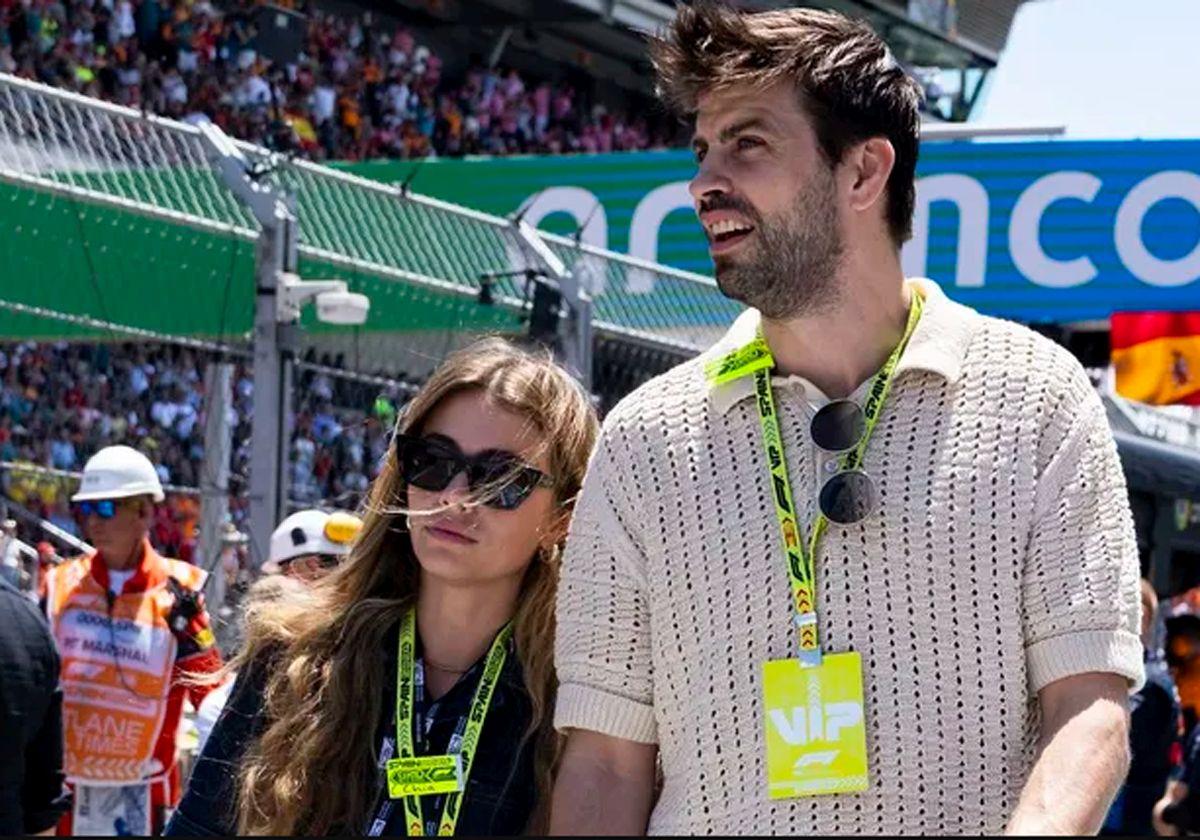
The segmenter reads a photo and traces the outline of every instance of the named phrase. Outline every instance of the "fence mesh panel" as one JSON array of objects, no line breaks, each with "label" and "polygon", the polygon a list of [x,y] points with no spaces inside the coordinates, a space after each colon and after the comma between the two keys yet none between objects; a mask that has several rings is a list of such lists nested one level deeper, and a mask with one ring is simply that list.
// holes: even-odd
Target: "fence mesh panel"
[{"label": "fence mesh panel", "polygon": [[[164,328],[184,334],[240,334],[249,328],[252,293],[252,243],[258,224],[225,185],[209,159],[200,129],[0,74],[0,200],[19,229],[17,253],[5,257],[20,276],[75,277],[67,311],[95,311],[103,305],[110,319],[137,326]],[[305,349],[361,361],[357,369],[400,373],[483,332],[522,333],[528,289],[522,276],[495,278],[490,306],[478,302],[482,275],[540,267],[507,221],[304,161],[281,159],[256,146],[237,144],[262,178],[291,190],[299,221],[301,274],[341,278],[373,299],[371,321],[354,331],[306,323]],[[738,311],[706,277],[651,264],[542,233],[550,248],[582,278],[595,299],[596,334],[652,343],[673,351],[692,352],[710,342]],[[121,277],[121,290],[105,296],[105,282]],[[32,292],[20,300],[41,305],[53,302]],[[42,253],[49,242],[65,244],[60,253]]]},{"label": "fence mesh panel", "polygon": [[198,128],[5,76],[0,76],[0,169],[8,179],[109,204],[124,204],[132,208],[151,208],[176,221],[252,236],[257,227],[251,215],[240,205],[209,165]]}]

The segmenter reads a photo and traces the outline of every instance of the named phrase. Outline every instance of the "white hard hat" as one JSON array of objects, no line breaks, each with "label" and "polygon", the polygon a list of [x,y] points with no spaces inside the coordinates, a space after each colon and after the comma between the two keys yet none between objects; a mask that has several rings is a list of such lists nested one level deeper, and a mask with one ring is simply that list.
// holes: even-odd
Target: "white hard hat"
[{"label": "white hard hat", "polygon": [[295,512],[283,520],[273,533],[270,540],[270,552],[268,562],[263,567],[263,573],[271,573],[278,570],[280,562],[306,555],[327,555],[344,556],[349,554],[352,542],[364,523],[359,517],[344,511],[329,513],[315,509]]},{"label": "white hard hat", "polygon": [[72,502],[125,498],[146,495],[152,496],[155,502],[162,502],[165,496],[155,467],[144,454],[128,446],[118,445],[103,448],[90,458],[85,466],[79,491],[72,498]]}]

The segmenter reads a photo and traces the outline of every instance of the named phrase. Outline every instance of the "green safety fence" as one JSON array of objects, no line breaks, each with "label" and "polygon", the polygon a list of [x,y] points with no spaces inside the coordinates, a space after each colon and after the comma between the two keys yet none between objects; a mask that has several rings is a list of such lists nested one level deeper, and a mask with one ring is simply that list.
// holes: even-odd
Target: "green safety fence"
[{"label": "green safety fence", "polygon": [[[255,221],[220,180],[199,129],[0,74],[0,220],[10,232],[0,266],[4,280],[0,299],[86,313],[124,324],[194,336],[245,335],[252,319]],[[372,298],[371,319],[355,331],[303,322],[307,339],[374,343],[373,359],[386,358],[390,336],[522,331],[528,288],[522,277],[500,278],[494,283],[495,306],[478,303],[482,276],[540,267],[509,220],[425,197],[341,171],[301,161],[282,159],[247,144],[237,144],[261,178],[292,193],[300,231],[300,272],[307,279],[338,278]],[[690,351],[705,345],[735,316],[739,308],[722,297],[710,279],[616,254],[559,236],[540,234],[555,254],[579,275],[594,298],[595,331]],[[32,325],[16,316],[0,316],[0,335],[14,335]],[[433,341],[449,347],[455,339]],[[653,297],[638,291],[655,287]]]}]

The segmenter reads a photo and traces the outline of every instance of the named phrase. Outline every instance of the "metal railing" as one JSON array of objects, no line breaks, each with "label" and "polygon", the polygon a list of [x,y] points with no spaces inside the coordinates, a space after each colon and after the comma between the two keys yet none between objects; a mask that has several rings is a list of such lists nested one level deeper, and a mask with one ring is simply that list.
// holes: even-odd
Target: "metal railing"
[{"label": "metal railing", "polygon": [[[0,180],[236,239],[255,240],[260,229],[252,215],[229,190],[209,160],[200,128],[0,73]],[[259,178],[292,194],[299,223],[300,260],[472,300],[478,297],[482,275],[530,268],[530,258],[510,220],[469,209],[302,160],[284,158],[251,144],[236,142]],[[696,350],[706,346],[735,315],[739,307],[721,296],[712,279],[575,242],[567,237],[538,234],[568,266],[581,274],[595,302],[594,331],[659,343],[665,347]],[[519,278],[498,279],[492,295],[498,305],[522,311],[528,306]]]}]

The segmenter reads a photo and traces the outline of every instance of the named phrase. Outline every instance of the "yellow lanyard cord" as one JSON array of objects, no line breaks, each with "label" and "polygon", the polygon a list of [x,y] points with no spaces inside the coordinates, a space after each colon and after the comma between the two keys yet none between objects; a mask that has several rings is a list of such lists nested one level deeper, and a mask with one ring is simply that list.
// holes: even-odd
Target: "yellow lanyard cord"
[{"label": "yellow lanyard cord", "polygon": [[[461,762],[462,791],[447,794],[438,830],[438,836],[452,836],[455,832],[462,800],[491,700],[507,657],[508,645],[512,635],[512,624],[507,624],[497,635],[491,646],[471,704],[458,754]],[[397,677],[396,726],[397,755],[401,758],[414,758],[413,724],[415,701],[415,655],[416,635],[415,609],[408,611],[402,622],[399,637]],[[424,836],[424,820],[418,796],[403,796],[407,834],[411,836]]]},{"label": "yellow lanyard cord", "polygon": [[[799,637],[799,659],[802,666],[820,666],[822,658],[817,620],[815,574],[815,559],[820,541],[828,525],[826,517],[819,512],[806,542],[799,529],[770,377],[774,361],[760,331],[753,341],[710,363],[706,369],[707,376],[714,384],[721,384],[753,373],[755,384],[755,402],[759,414],[762,438],[791,589],[795,624]],[[913,297],[904,334],[881,369],[873,379],[864,409],[865,431],[857,446],[842,457],[840,467],[843,471],[856,469],[860,466],[890,390],[898,363],[916,327],[923,309],[923,299],[917,290],[913,288]]]}]

